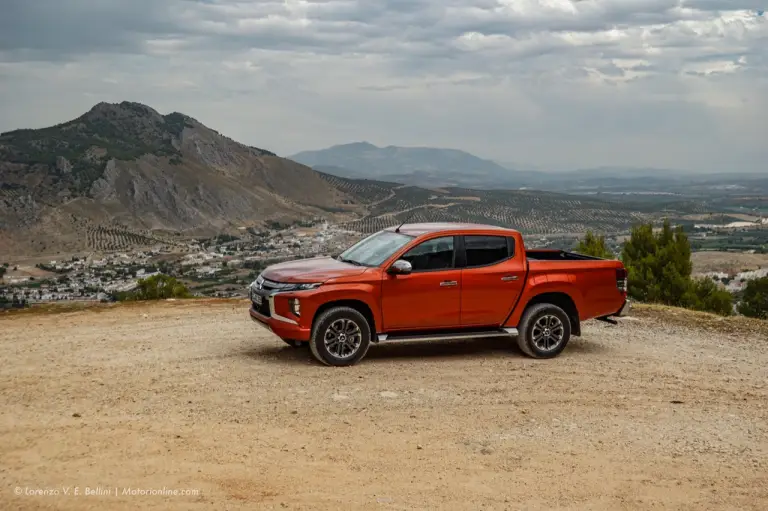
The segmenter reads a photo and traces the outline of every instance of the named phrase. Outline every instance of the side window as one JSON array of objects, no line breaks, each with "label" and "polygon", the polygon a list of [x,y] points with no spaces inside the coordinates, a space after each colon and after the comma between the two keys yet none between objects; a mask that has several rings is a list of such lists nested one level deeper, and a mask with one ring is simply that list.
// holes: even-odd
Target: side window
[{"label": "side window", "polygon": [[464,242],[466,254],[466,267],[490,265],[508,258],[513,252],[512,244],[508,244],[507,237],[499,236],[490,236],[468,235],[464,237]]},{"label": "side window", "polygon": [[399,258],[411,263],[414,272],[419,271],[446,269],[454,268],[454,245],[453,236],[447,236],[428,240],[418,245]]}]

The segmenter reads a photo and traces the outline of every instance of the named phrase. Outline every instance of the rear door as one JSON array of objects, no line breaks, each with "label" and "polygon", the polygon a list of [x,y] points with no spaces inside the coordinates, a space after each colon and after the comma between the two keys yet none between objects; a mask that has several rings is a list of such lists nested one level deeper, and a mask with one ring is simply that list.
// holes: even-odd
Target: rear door
[{"label": "rear door", "polygon": [[411,263],[413,269],[410,275],[396,275],[384,274],[382,284],[382,313],[385,330],[415,330],[459,327],[460,323],[461,289],[461,270],[456,268],[456,238],[452,236],[444,236],[426,240],[412,248],[400,258]]},{"label": "rear door", "polygon": [[464,235],[459,243],[459,265],[462,266],[461,326],[498,326],[503,323],[523,289],[525,278],[524,258],[517,254],[514,237],[494,235]]}]

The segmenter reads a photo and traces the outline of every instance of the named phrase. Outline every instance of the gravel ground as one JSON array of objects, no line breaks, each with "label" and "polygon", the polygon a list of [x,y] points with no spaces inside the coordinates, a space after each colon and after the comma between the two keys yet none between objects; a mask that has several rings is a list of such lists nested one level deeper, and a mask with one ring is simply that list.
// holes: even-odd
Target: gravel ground
[{"label": "gravel ground", "polygon": [[[315,363],[307,350],[292,349],[249,321],[245,302],[190,301],[108,307],[65,313],[7,313],[0,316],[0,406],[0,509],[95,509],[534,509],[609,510],[644,509],[768,509],[768,330],[763,322],[727,320],[669,309],[643,308],[616,327],[590,321],[558,359],[533,361],[499,339],[444,343],[375,345],[361,364],[350,368],[328,368]],[[168,494],[191,489],[196,495]]]}]

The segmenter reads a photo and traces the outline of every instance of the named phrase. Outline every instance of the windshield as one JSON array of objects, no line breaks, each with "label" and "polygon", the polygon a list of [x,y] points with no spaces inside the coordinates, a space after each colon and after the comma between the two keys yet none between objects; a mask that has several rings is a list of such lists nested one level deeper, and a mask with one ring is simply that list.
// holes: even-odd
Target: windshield
[{"label": "windshield", "polygon": [[366,266],[378,266],[403,246],[414,238],[410,236],[390,231],[381,231],[360,241],[342,253],[338,259],[343,261]]}]

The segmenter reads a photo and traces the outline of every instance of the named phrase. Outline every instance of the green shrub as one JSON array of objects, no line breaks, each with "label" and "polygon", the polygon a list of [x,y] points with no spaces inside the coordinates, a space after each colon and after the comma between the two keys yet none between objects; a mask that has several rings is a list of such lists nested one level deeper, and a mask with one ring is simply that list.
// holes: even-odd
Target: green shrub
[{"label": "green shrub", "polygon": [[763,278],[755,279],[748,281],[743,291],[742,298],[738,306],[738,312],[745,316],[763,319],[768,319],[768,276]]},{"label": "green shrub", "polygon": [[187,298],[191,297],[191,293],[186,286],[174,277],[162,274],[158,274],[144,279],[139,279],[137,287],[131,292],[115,294],[115,298],[119,301],[133,301],[156,300],[172,298]]},{"label": "green shrub", "polygon": [[726,316],[733,314],[733,297],[729,292],[719,287],[711,278],[692,279],[691,246],[686,234],[680,226],[673,230],[666,220],[658,233],[653,232],[652,224],[645,224],[634,227],[629,240],[623,246],[621,259],[628,271],[629,296],[641,302],[657,303],[715,313]]},{"label": "green shrub", "polygon": [[730,316],[733,312],[733,296],[727,291],[719,287],[712,279],[705,278],[694,279],[691,283],[692,299],[694,302],[691,309],[715,313],[725,316]]},{"label": "green shrub", "polygon": [[613,253],[605,246],[605,237],[601,235],[599,236],[593,234],[591,230],[588,230],[584,239],[585,240],[580,240],[575,249],[576,252],[586,255],[608,259],[614,259],[615,257]]},{"label": "green shrub", "polygon": [[692,296],[691,281],[692,266],[690,243],[682,228],[678,227],[673,231],[668,221],[665,221],[660,232],[653,234],[651,223],[633,227],[629,241],[624,244],[621,259],[628,271],[629,295],[639,301],[660,303],[673,306],[691,307],[696,303]]}]

